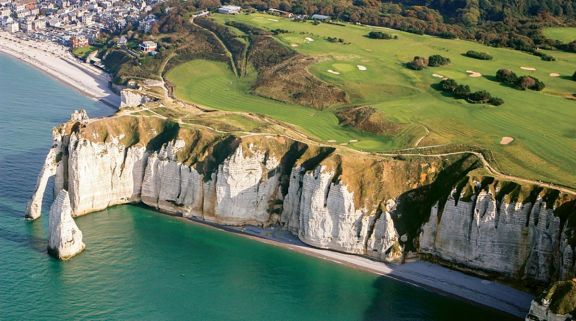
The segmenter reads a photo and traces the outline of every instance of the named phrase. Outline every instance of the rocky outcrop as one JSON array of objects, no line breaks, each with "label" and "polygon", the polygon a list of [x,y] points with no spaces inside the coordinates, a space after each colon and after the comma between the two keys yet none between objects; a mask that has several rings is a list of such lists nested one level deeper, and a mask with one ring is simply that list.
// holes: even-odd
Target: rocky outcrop
[{"label": "rocky outcrop", "polygon": [[136,107],[144,104],[154,100],[153,98],[146,95],[142,93],[137,90],[131,89],[123,89],[120,93],[121,102],[120,104],[120,108],[129,107]]},{"label": "rocky outcrop", "polygon": [[572,280],[557,282],[548,288],[538,297],[532,301],[529,313],[526,317],[526,321],[568,321],[575,320],[576,312],[576,282]]},{"label": "rocky outcrop", "polygon": [[[88,120],[82,117],[67,122],[54,131],[54,145],[47,158],[46,174],[42,173],[40,181],[51,174],[55,174],[56,190],[69,190],[72,215],[78,216],[114,205],[141,202],[160,211],[227,225],[277,225],[294,233],[304,242],[316,247],[361,255],[383,261],[399,259],[404,253],[417,251],[476,273],[493,273],[511,279],[542,282],[574,276],[573,238],[568,218],[576,211],[570,207],[564,214],[559,210],[574,201],[566,195],[550,190],[475,177],[470,173],[480,165],[472,155],[437,158],[390,158],[353,152],[299,142],[277,135],[256,135],[238,136],[213,131],[203,127],[186,126],[156,117],[118,115],[106,119]],[[32,204],[36,204],[33,217],[38,217],[42,193],[46,183],[39,183]]]},{"label": "rocky outcrop", "polygon": [[50,208],[49,221],[49,230],[48,253],[56,258],[63,260],[69,259],[83,251],[85,246],[82,240],[82,233],[75,223],[72,217],[72,210],[68,193],[64,190],[61,190]]}]

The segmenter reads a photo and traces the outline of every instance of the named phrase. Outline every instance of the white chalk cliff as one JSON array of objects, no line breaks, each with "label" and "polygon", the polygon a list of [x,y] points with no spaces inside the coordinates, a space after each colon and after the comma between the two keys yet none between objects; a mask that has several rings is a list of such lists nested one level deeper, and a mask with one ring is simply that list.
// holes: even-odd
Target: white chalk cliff
[{"label": "white chalk cliff", "polygon": [[[398,259],[407,251],[420,253],[474,273],[493,274],[510,279],[544,283],[574,277],[573,233],[562,222],[575,211],[571,209],[575,198],[555,191],[494,181],[482,185],[467,174],[479,165],[473,156],[445,158],[397,159],[341,152],[333,148],[309,145],[280,136],[249,135],[241,137],[212,131],[204,127],[186,128],[156,117],[117,116],[103,119],[91,120],[79,115],[54,130],[54,143],[48,155],[27,213],[30,218],[37,218],[48,178],[55,174],[56,191],[69,190],[71,215],[76,216],[104,209],[112,205],[141,202],[160,211],[226,225],[275,225],[287,229],[312,246],[365,256],[382,261]],[[559,214],[568,204],[569,213]]]},{"label": "white chalk cliff", "polygon": [[72,210],[68,193],[64,190],[61,190],[50,208],[49,221],[49,230],[48,253],[59,259],[64,260],[69,259],[83,251],[85,246],[82,240],[82,233],[75,223],[72,217]]}]

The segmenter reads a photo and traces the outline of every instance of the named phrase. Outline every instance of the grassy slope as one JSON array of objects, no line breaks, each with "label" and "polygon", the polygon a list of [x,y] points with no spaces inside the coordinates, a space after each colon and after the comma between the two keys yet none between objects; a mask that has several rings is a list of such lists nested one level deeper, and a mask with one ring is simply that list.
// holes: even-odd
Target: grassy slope
[{"label": "grassy slope", "polygon": [[[373,40],[365,37],[368,31],[382,28],[348,25],[344,27],[326,24],[315,26],[266,15],[256,14],[234,16],[216,16],[217,20],[235,19],[268,29],[282,28],[291,32],[279,35],[278,39],[287,45],[299,45],[294,48],[306,55],[318,56],[322,60],[309,70],[321,79],[343,86],[351,94],[354,104],[371,104],[392,121],[414,124],[409,130],[398,137],[381,138],[340,128],[331,111],[320,112],[296,106],[279,103],[248,94],[250,79],[235,80],[222,63],[191,62],[173,70],[167,76],[177,86],[176,95],[184,99],[219,108],[263,113],[299,126],[309,133],[324,140],[334,139],[341,142],[351,139],[361,140],[353,145],[359,149],[379,151],[401,147],[409,147],[423,130],[417,124],[426,125],[433,132],[420,145],[456,143],[473,144],[493,150],[501,170],[515,175],[576,186],[576,102],[561,97],[576,92],[576,84],[566,78],[576,70],[576,54],[553,53],[559,60],[555,62],[545,62],[534,56],[513,50],[492,48],[468,41],[439,39],[427,36],[420,36],[392,30],[386,32],[399,35],[399,40]],[[439,73],[471,86],[473,90],[487,90],[495,96],[504,98],[506,103],[500,107],[474,105],[444,97],[429,86],[439,81],[432,73]],[[511,69],[520,74],[530,74],[543,80],[548,87],[542,92],[519,91],[503,86],[486,78],[469,78],[465,71],[473,70],[489,76],[495,74],[496,70],[503,67]],[[453,63],[448,66],[417,71],[409,70],[402,65],[416,55],[440,54],[449,57]],[[475,60],[460,55],[467,50],[485,51],[494,56],[494,61]],[[349,45],[328,42],[323,39],[329,36],[343,38]],[[512,136],[516,140],[511,144],[503,147],[499,142],[502,136]],[[538,69],[532,72],[520,70],[521,65]],[[367,66],[368,71],[359,71],[355,65]],[[563,77],[553,78],[548,75],[559,72]],[[338,71],[340,75],[328,74],[327,69]],[[314,42],[306,42],[305,37],[314,38]]]},{"label": "grassy slope", "polygon": [[549,28],[546,28],[542,31],[547,38],[561,41],[565,43],[571,42],[576,40],[576,27],[553,27]]}]

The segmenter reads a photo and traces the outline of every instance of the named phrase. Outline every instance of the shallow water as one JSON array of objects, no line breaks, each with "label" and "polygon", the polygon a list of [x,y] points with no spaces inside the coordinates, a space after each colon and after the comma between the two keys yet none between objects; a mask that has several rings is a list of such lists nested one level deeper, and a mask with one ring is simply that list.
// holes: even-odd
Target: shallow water
[{"label": "shallow water", "polygon": [[[196,225],[137,206],[120,206],[76,219],[83,232],[87,250],[69,262],[60,262],[47,256],[47,215],[34,222],[27,222],[22,218],[25,205],[33,190],[36,177],[51,142],[49,129],[68,118],[74,108],[85,107],[91,116],[111,114],[111,108],[94,102],[43,74],[9,57],[0,54],[0,220],[0,320],[43,320],[86,319],[143,320],[516,320],[509,316],[453,298],[433,293],[423,289],[342,266],[206,227]],[[44,203],[44,214],[50,204]]]}]

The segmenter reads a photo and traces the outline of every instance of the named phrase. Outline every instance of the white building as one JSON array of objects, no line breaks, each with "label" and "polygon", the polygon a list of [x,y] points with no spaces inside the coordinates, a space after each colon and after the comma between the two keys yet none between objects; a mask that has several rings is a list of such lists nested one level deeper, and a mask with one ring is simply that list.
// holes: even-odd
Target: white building
[{"label": "white building", "polygon": [[226,5],[218,8],[218,13],[225,14],[239,14],[241,10],[241,7],[232,5]]}]

